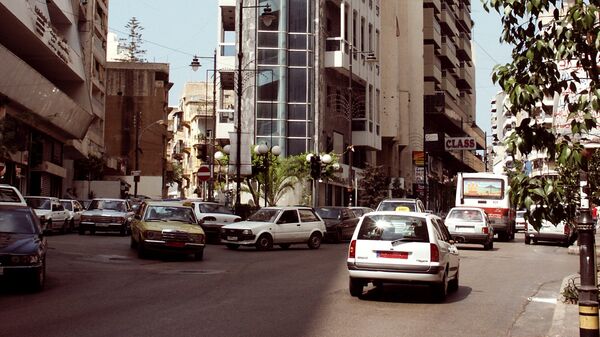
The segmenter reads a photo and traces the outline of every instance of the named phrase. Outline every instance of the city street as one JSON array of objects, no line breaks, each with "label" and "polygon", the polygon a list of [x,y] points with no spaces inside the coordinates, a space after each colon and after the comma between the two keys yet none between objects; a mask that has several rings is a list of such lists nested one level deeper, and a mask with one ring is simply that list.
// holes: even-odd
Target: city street
[{"label": "city street", "polygon": [[15,284],[0,283],[0,336],[145,336],[451,336],[544,336],[551,324],[554,304],[548,299],[557,295],[562,278],[578,270],[578,256],[567,254],[567,248],[551,245],[523,245],[523,234],[519,233],[515,242],[495,242],[493,251],[486,251],[480,246],[461,245],[460,288],[443,303],[437,303],[429,296],[427,287],[385,286],[382,292],[370,287],[361,300],[348,294],[348,280],[345,262],[347,244],[323,244],[319,250],[310,250],[304,245],[295,245],[287,251],[276,249],[267,253],[245,248],[233,252],[220,245],[208,245],[203,261],[155,256],[141,261],[129,246],[129,238],[110,235],[82,236],[74,234],[49,236],[49,245],[47,283],[44,291],[32,294]]}]

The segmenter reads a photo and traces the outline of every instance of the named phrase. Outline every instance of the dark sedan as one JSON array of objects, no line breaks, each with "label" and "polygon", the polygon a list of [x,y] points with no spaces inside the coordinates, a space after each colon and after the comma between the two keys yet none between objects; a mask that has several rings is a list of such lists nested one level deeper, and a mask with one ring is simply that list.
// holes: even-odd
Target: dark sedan
[{"label": "dark sedan", "polygon": [[344,240],[348,240],[351,238],[358,223],[359,219],[352,210],[347,207],[339,206],[333,206],[329,207],[320,207],[315,210],[324,221],[327,229],[326,235],[326,239],[336,242],[340,242]]},{"label": "dark sedan", "polygon": [[42,231],[38,218],[30,207],[24,206],[10,206],[0,205],[0,277],[25,279],[32,290],[37,291],[42,289],[45,281],[46,265],[45,261],[47,248],[47,243]]}]

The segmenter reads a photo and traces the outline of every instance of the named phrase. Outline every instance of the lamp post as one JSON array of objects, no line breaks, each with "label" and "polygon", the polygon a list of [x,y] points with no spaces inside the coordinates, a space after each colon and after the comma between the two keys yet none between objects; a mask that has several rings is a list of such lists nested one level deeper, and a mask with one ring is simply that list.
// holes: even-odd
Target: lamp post
[{"label": "lamp post", "polygon": [[[217,77],[216,73],[217,65],[217,50],[215,49],[212,57],[194,55],[193,59],[190,65],[193,71],[197,71],[201,66],[199,60],[200,58],[211,59],[213,60],[213,86],[212,117],[212,121],[211,150],[209,156],[210,178],[208,186],[208,193],[209,201],[213,201],[214,187],[214,164],[213,160],[214,154],[215,137],[216,129],[216,93]],[[205,123],[205,130],[207,131],[208,127],[207,123]]]},{"label": "lamp post", "polygon": [[321,155],[309,153],[306,157],[306,161],[310,163],[310,174],[313,181],[312,185],[313,193],[313,207],[318,207],[318,183],[320,179],[322,172],[322,163],[326,165],[330,164],[333,159],[330,154],[325,154]]},{"label": "lamp post", "polygon": [[278,157],[281,153],[281,148],[276,145],[269,148],[266,144],[255,145],[255,151],[258,155],[263,156],[263,161],[265,168],[265,194],[264,203],[266,208],[268,205],[268,197],[270,190],[270,181],[271,177],[270,170],[270,163],[272,159],[271,155]]},{"label": "lamp post", "polygon": [[275,18],[275,16],[271,12],[270,4],[255,6],[243,6],[244,0],[240,0],[239,4],[238,25],[237,57],[238,58],[237,91],[237,101],[236,144],[236,199],[235,206],[236,212],[239,208],[240,203],[241,181],[241,119],[242,115],[241,111],[242,107],[242,97],[243,89],[242,82],[243,52],[242,48],[243,30],[243,8],[264,8],[261,19],[266,26],[270,26]]},{"label": "lamp post", "polygon": [[349,71],[348,94],[348,110],[347,114],[348,120],[348,138],[349,142],[348,146],[350,150],[348,156],[349,173],[350,189],[350,201],[349,206],[354,206],[356,200],[352,201],[352,195],[354,191],[354,180],[353,161],[353,157],[354,147],[352,143],[352,133],[353,95],[353,60],[355,55],[367,55],[366,60],[368,62],[376,62],[377,60],[375,54],[371,51],[362,51],[354,50],[354,47],[352,43],[350,43],[349,48]]}]

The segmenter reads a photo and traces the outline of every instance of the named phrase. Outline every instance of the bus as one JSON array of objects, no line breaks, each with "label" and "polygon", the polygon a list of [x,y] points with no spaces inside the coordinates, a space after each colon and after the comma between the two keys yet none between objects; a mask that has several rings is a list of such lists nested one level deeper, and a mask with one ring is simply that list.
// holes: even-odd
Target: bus
[{"label": "bus", "polygon": [[499,239],[505,241],[514,240],[515,232],[515,223],[516,213],[510,202],[509,193],[510,186],[506,175],[490,173],[457,173],[456,206],[465,206],[482,208],[487,214],[495,233],[497,233]]}]

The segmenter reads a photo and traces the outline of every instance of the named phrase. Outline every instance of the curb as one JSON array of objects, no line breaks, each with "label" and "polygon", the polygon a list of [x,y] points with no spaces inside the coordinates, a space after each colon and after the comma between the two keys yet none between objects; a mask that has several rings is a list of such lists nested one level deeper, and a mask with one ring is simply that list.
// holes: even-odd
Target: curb
[{"label": "curb", "polygon": [[[577,273],[566,276],[562,281],[553,317],[552,324],[548,333],[548,337],[575,337],[579,336],[579,326],[577,323],[579,320],[578,315],[578,308],[577,304],[572,304],[564,303],[564,298],[562,294],[570,279],[579,277],[579,273]],[[578,246],[576,250],[578,255]]]}]

